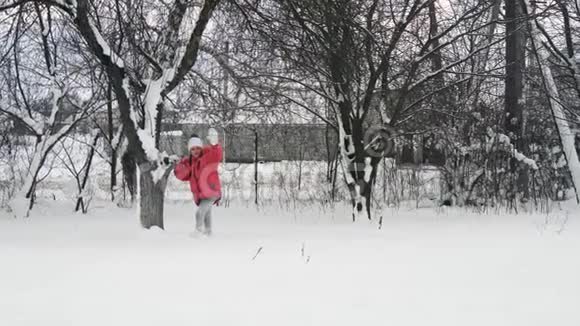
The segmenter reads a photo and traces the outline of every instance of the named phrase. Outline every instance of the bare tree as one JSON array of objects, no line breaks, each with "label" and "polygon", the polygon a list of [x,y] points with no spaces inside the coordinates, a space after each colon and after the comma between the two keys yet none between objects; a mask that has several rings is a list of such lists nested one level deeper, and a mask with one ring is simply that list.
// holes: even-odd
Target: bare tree
[{"label": "bare tree", "polygon": [[[491,45],[486,44],[455,56],[449,53],[457,42],[487,28],[487,23],[480,23],[479,19],[493,7],[494,2],[478,1],[452,4],[456,10],[451,14],[437,5],[437,1],[349,1],[345,0],[311,1],[280,0],[265,2],[243,1],[239,7],[251,31],[262,36],[253,46],[254,51],[258,47],[271,48],[270,54],[272,58],[265,68],[254,73],[260,79],[261,87],[268,85],[284,96],[338,129],[341,161],[346,183],[350,191],[353,215],[366,214],[370,219],[372,190],[378,165],[390,146],[387,138],[392,136],[388,126],[403,127],[416,120],[425,121],[426,115],[446,110],[428,103],[437,95],[468,80],[453,70]],[[319,108],[306,104],[300,96],[304,91],[318,98]],[[330,119],[324,118],[324,105],[332,112]],[[437,15],[443,15],[445,19],[437,20]],[[448,79],[444,76],[455,76]]]},{"label": "bare tree", "polygon": [[[5,72],[6,87],[1,90],[4,94],[0,99],[0,112],[14,120],[28,133],[34,136],[36,140],[34,151],[21,187],[9,205],[16,216],[27,216],[34,203],[34,195],[38,175],[49,153],[58,141],[68,134],[78,122],[85,118],[96,106],[95,98],[82,100],[75,93],[74,78],[60,66],[68,64],[57,50],[62,37],[54,31],[52,10],[35,3],[31,6],[24,3],[13,6],[5,10],[16,10],[17,14],[12,16],[14,20],[14,43],[10,46],[12,59]],[[45,60],[40,67],[35,60],[29,58],[37,54]],[[90,78],[95,76],[89,74],[89,86]]]},{"label": "bare tree", "polygon": [[[92,139],[88,142],[71,137],[67,137],[60,141],[60,146],[57,151],[57,156],[61,163],[74,179],[77,187],[77,194],[75,198],[75,212],[80,211],[86,213],[88,210],[92,196],[90,192],[90,178],[93,159],[97,149],[97,145],[101,135],[98,131],[91,133]],[[77,154],[86,147],[89,147],[83,160],[80,163]]]},{"label": "bare tree", "polygon": [[[578,153],[575,144],[575,136],[570,127],[570,120],[568,116],[571,112],[567,110],[550,66],[550,58],[552,54],[572,72],[573,80],[578,81],[577,65],[572,44],[572,33],[569,22],[569,17],[568,11],[566,6],[562,1],[558,1],[559,8],[563,16],[564,20],[568,22],[564,24],[564,34],[566,42],[566,52],[562,53],[560,49],[555,45],[554,41],[539,21],[536,15],[537,7],[530,5],[529,1],[524,0],[524,8],[527,14],[533,17],[529,25],[532,42],[532,48],[539,66],[542,79],[542,84],[549,99],[549,104],[562,146],[564,155],[571,174],[577,202],[580,204],[580,198],[578,192],[580,184],[580,162]],[[576,102],[580,101],[580,98],[576,97]],[[577,87],[574,88],[578,91]]]},{"label": "bare tree", "polygon": [[[139,167],[140,211],[141,225],[146,228],[153,226],[163,227],[163,209],[164,195],[167,179],[172,170],[172,158],[159,151],[159,139],[166,100],[196,63],[203,34],[219,0],[210,0],[201,2],[179,0],[171,1],[170,5],[153,3],[145,1],[130,1],[114,0],[102,2],[99,6],[93,6],[89,0],[68,1],[60,0],[37,0],[49,7],[56,7],[75,24],[87,45],[89,50],[102,64],[112,86],[129,146]],[[107,41],[108,36],[103,31],[114,31],[115,35],[124,39],[127,52],[122,55]],[[141,13],[152,12],[156,13],[154,21],[149,20]],[[104,14],[111,15],[114,19],[101,20]],[[17,1],[3,8],[27,1]]]}]

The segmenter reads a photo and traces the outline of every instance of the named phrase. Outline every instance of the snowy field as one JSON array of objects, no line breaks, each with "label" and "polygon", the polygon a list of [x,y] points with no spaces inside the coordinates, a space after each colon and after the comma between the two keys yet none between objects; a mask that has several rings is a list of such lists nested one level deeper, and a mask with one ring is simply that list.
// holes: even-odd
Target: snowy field
[{"label": "snowy field", "polygon": [[580,215],[568,209],[555,209],[549,214],[476,214],[461,210],[385,210],[382,230],[368,221],[351,222],[347,208],[323,211],[315,209],[292,213],[263,208],[259,211],[251,207],[218,207],[214,212],[214,237],[198,239],[188,237],[193,225],[193,204],[175,201],[166,206],[166,231],[141,229],[134,211],[96,202],[87,215],[72,215],[69,202],[41,201],[28,219],[14,219],[0,212],[0,325],[100,325],[265,325],[269,326],[292,325],[510,325],[580,325],[580,255]]}]

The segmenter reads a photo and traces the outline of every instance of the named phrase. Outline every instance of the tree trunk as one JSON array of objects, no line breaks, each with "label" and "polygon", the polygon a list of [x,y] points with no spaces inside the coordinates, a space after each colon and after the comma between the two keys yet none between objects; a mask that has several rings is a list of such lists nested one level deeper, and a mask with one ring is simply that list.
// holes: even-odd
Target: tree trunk
[{"label": "tree trunk", "polygon": [[520,0],[505,0],[506,10],[506,69],[505,92],[505,110],[506,114],[505,125],[506,133],[511,139],[517,150],[523,151],[523,90],[524,86],[523,79],[523,73],[525,66],[525,45],[526,37],[524,31],[525,24],[522,5]]},{"label": "tree trunk", "polygon": [[333,203],[336,199],[336,183],[337,179],[339,162],[339,157],[340,155],[337,150],[337,152],[334,159],[333,164],[331,180],[331,199]]},{"label": "tree trunk", "polygon": [[[371,204],[372,188],[376,174],[377,167],[382,157],[378,155],[371,156],[365,147],[363,136],[363,126],[361,121],[357,119],[352,119],[349,113],[345,115],[341,114],[340,119],[339,128],[340,154],[346,182],[351,198],[351,204],[353,209],[352,216],[354,222],[358,216],[366,213],[367,218],[371,220]],[[344,106],[346,101],[341,103]]]},{"label": "tree trunk", "polygon": [[35,196],[34,195],[37,182],[37,178],[41,168],[44,164],[46,157],[56,142],[56,139],[50,139],[50,141],[45,138],[48,136],[39,136],[34,153],[23,184],[19,191],[10,202],[9,206],[14,216],[19,217],[28,217],[29,211],[33,208]]},{"label": "tree trunk", "polygon": [[331,155],[330,148],[329,133],[329,129],[330,129],[328,124],[326,124],[325,129],[325,141],[327,157],[327,171],[326,178],[327,176],[327,181],[330,182],[332,178],[332,166],[333,158]]},{"label": "tree trunk", "polygon": [[484,71],[485,71],[486,65],[489,61],[490,50],[489,46],[493,41],[495,34],[501,6],[502,0],[492,0],[493,4],[488,23],[487,33],[486,34],[482,46],[487,46],[484,50],[474,57],[475,61],[473,65],[472,71],[474,75],[468,84],[467,93],[465,94],[473,94],[473,100],[472,102],[474,107],[479,103],[481,92],[481,88],[482,84],[486,78],[484,74],[479,74]]},{"label": "tree trunk", "polygon": [[115,199],[115,189],[117,185],[116,171],[117,169],[117,144],[113,143],[114,139],[114,129],[113,122],[114,118],[113,113],[113,102],[112,89],[112,85],[109,81],[107,89],[107,110],[108,132],[108,140],[111,146],[111,152],[110,175],[110,182],[111,200],[114,201]]},{"label": "tree trunk", "polygon": [[89,151],[87,155],[86,167],[85,174],[82,181],[81,186],[79,190],[79,194],[75,208],[75,212],[78,212],[79,209],[82,208],[82,212],[86,214],[88,206],[84,199],[84,194],[86,187],[90,174],[92,162],[95,153],[95,149],[97,145],[100,134],[97,133],[93,140],[92,146]]},{"label": "tree trunk", "polygon": [[130,195],[130,203],[133,204],[135,199],[136,191],[136,164],[135,160],[130,152],[125,152],[122,156],[121,161],[123,173],[124,180],[128,191]]},{"label": "tree trunk", "polygon": [[140,218],[141,224],[144,228],[148,229],[154,226],[164,229],[164,223],[163,219],[164,209],[164,196],[168,177],[173,168],[168,168],[159,180],[155,181],[151,170],[146,168],[140,168],[139,188],[140,198]]},{"label": "tree trunk", "polygon": [[117,172],[117,151],[116,149],[112,149],[111,156],[110,177],[110,185],[111,197],[111,201],[115,201],[115,191],[117,187],[117,180],[116,176]]},{"label": "tree trunk", "polygon": [[351,198],[351,204],[353,208],[352,218],[354,222],[358,216],[365,214],[369,220],[372,218],[371,213],[371,206],[372,192],[377,169],[378,160],[367,156],[364,163],[358,162],[352,162],[345,173],[346,173],[347,184]]},{"label": "tree trunk", "polygon": [[29,171],[24,179],[24,183],[21,189],[14,197],[9,205],[13,213],[17,217],[29,217],[29,211],[33,208],[34,204],[34,195],[36,184],[36,178],[40,170],[41,165],[35,164],[36,160],[36,157],[34,157]]},{"label": "tree trunk", "polygon": [[[523,75],[525,67],[525,46],[526,42],[525,25],[525,19],[523,7],[521,0],[505,0],[506,9],[506,69],[505,92],[505,122],[504,122],[506,133],[510,138],[516,149],[522,153],[526,153],[524,139],[524,117],[523,112],[524,100],[524,88]],[[520,169],[518,160],[510,159],[510,169],[516,176],[514,191],[522,193],[525,199],[528,197],[528,174],[526,169]],[[507,196],[513,200],[515,200],[516,192],[512,192]]]}]

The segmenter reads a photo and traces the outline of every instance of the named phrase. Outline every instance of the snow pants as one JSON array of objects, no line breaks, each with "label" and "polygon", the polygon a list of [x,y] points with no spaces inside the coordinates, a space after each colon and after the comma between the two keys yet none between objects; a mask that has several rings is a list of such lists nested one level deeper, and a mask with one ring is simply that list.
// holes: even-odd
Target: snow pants
[{"label": "snow pants", "polygon": [[216,200],[216,198],[210,198],[208,199],[204,199],[200,200],[200,203],[195,215],[196,215],[196,230],[203,233],[210,235],[212,230],[211,212],[212,206]]}]

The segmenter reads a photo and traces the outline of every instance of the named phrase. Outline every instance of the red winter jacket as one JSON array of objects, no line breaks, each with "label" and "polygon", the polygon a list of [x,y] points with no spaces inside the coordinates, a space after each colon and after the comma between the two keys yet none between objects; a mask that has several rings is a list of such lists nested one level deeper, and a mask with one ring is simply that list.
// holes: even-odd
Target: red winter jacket
[{"label": "red winter jacket", "polygon": [[201,155],[197,158],[190,156],[184,158],[175,166],[174,173],[177,178],[182,181],[189,181],[190,185],[190,189],[193,194],[194,201],[198,206],[201,199],[217,198],[216,203],[221,197],[221,186],[218,171],[218,167],[223,157],[221,144],[217,144],[210,146],[204,146]]}]

